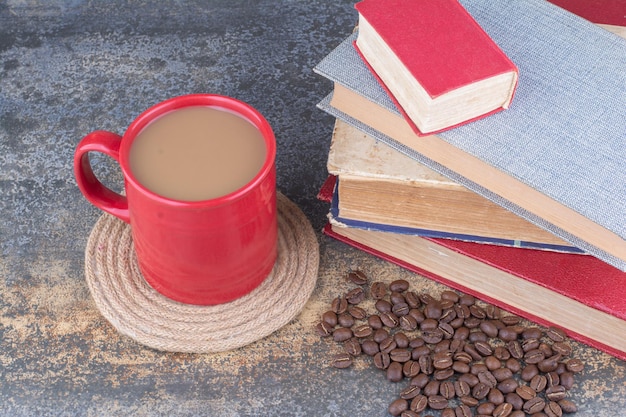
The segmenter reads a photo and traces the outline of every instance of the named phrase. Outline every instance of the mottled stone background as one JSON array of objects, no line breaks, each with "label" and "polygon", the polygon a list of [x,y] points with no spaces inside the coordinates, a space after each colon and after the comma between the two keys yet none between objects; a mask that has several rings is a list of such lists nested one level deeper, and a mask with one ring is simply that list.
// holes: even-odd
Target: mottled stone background
[{"label": "mottled stone background", "polygon": [[[359,267],[377,279],[390,281],[402,277],[410,279],[417,290],[439,292],[441,286],[320,235],[328,206],[315,199],[326,174],[325,165],[333,120],[314,107],[332,88],[329,82],[313,74],[312,67],[351,31],[357,17],[351,1],[295,0],[266,1],[0,0],[0,415],[13,416],[385,416],[387,405],[403,387],[386,382],[382,374],[359,362],[352,370],[331,369],[328,358],[338,347],[316,336],[313,327],[331,299],[348,288],[341,277],[348,269]],[[268,338],[233,352],[211,355],[172,354],[154,351],[118,334],[96,309],[83,277],[84,249],[89,232],[100,215],[79,193],[72,175],[72,152],[83,135],[95,129],[105,129],[120,133],[144,109],[168,97],[195,92],[223,93],[248,102],[265,114],[276,133],[278,144],[278,188],[303,209],[318,233],[321,252],[319,281],[311,300],[297,319]],[[580,406],[579,416],[615,417],[626,408],[626,376],[624,363],[583,345],[575,344],[575,354],[588,364],[571,396]],[[93,158],[98,176],[112,188],[119,190],[123,181],[115,164],[104,156]]]}]

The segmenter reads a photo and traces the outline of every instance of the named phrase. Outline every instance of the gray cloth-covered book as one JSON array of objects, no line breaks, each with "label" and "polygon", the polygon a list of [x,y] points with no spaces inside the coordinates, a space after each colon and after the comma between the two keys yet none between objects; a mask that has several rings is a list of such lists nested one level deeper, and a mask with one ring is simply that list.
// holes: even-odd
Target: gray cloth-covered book
[{"label": "gray cloth-covered book", "polygon": [[[382,141],[610,264],[626,271],[626,44],[625,40],[543,0],[461,0],[462,4],[519,68],[519,84],[510,109],[436,135],[439,142],[483,163],[483,167],[495,168],[503,180],[497,182],[479,168],[462,171],[456,162],[442,163],[432,156],[419,137],[411,138],[412,143],[377,131],[363,121],[333,107],[327,99],[320,107],[349,122]],[[314,68],[317,73],[341,85],[394,114],[399,115],[391,100],[367,68],[352,45],[354,34],[342,43]],[[511,184],[522,187],[521,191],[511,188],[497,189],[500,184]]]}]

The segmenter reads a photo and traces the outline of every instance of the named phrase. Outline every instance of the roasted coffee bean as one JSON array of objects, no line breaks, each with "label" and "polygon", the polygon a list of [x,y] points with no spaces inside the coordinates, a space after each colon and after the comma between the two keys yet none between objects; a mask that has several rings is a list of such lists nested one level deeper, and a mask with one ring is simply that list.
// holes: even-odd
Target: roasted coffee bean
[{"label": "roasted coffee bean", "polygon": [[391,305],[400,304],[406,304],[406,301],[403,294],[399,292],[391,292],[389,297],[389,301],[393,304]]},{"label": "roasted coffee bean", "polygon": [[461,381],[465,382],[472,388],[476,386],[479,382],[478,377],[470,373],[466,373],[468,374],[463,374],[458,377],[458,380]]},{"label": "roasted coffee bean", "polygon": [[467,353],[471,356],[473,360],[478,361],[482,359],[482,357],[475,348],[473,344],[467,344],[464,346],[463,351]]},{"label": "roasted coffee bean", "polygon": [[551,356],[554,354],[550,345],[546,343],[540,343],[539,347],[537,348],[543,353],[546,358]]},{"label": "roasted coffee bean", "polygon": [[537,395],[537,391],[536,391],[531,387],[526,385],[522,385],[517,387],[515,391],[523,400],[527,401],[533,398]]},{"label": "roasted coffee bean", "polygon": [[441,331],[444,338],[446,339],[450,339],[454,336],[455,332],[454,328],[448,323],[442,322],[440,322],[438,326],[439,330]]},{"label": "roasted coffee bean", "polygon": [[413,360],[409,360],[404,364],[403,369],[403,374],[408,378],[412,378],[419,374],[421,370],[418,362],[417,362]]},{"label": "roasted coffee bean", "polygon": [[534,350],[527,351],[524,355],[524,361],[528,364],[537,364],[543,360],[545,359],[545,353],[543,352],[539,349],[532,349]]},{"label": "roasted coffee bean", "polygon": [[449,309],[444,309],[440,318],[439,321],[443,323],[449,323],[453,321],[453,320],[457,318],[456,313],[453,308],[447,308]]},{"label": "roasted coffee bean", "polygon": [[506,402],[511,404],[512,405],[514,410],[522,410],[524,404],[524,400],[517,394],[514,392],[505,395],[505,400]]},{"label": "roasted coffee bean", "polygon": [[332,335],[333,333],[333,327],[328,324],[329,323],[323,322],[319,322],[316,327],[316,331],[320,337],[327,337]]},{"label": "roasted coffee bean", "polygon": [[383,325],[382,321],[378,315],[375,314],[370,316],[366,319],[371,328],[375,330],[382,329]]},{"label": "roasted coffee bean", "polygon": [[411,410],[406,410],[401,413],[400,417],[420,417],[419,413],[415,412]]},{"label": "roasted coffee bean", "polygon": [[513,358],[509,358],[505,363],[505,367],[514,373],[518,373],[521,369],[521,364],[518,359]]},{"label": "roasted coffee bean", "polygon": [[344,342],[344,350],[352,356],[359,356],[362,352],[361,344],[359,342],[356,338],[352,338]]},{"label": "roasted coffee bean", "polygon": [[394,313],[390,312],[385,312],[380,315],[382,323],[386,326],[393,329],[399,325],[399,320],[397,316]]},{"label": "roasted coffee bean", "polygon": [[392,360],[386,370],[386,375],[387,379],[391,382],[398,382],[402,380],[404,376],[403,373],[402,368],[402,364],[398,362]]},{"label": "roasted coffee bean", "polygon": [[378,300],[382,299],[386,296],[387,292],[387,287],[385,283],[378,281],[371,283],[370,289],[370,293],[373,299]]},{"label": "roasted coffee bean", "polygon": [[428,406],[434,410],[441,410],[447,407],[448,405],[448,400],[445,398],[439,395],[433,395],[428,397]]},{"label": "roasted coffee bean", "polygon": [[498,405],[504,402],[504,395],[500,390],[496,388],[492,388],[489,392],[487,398],[488,402]]},{"label": "roasted coffee bean", "polygon": [[487,342],[486,342],[479,341],[474,343],[474,346],[477,351],[484,357],[492,355],[493,351],[493,350],[489,343]]},{"label": "roasted coffee bean", "polygon": [[428,318],[434,319],[438,319],[442,316],[443,310],[439,301],[435,300],[433,300],[426,305],[424,309],[424,315]]},{"label": "roasted coffee bean", "polygon": [[359,287],[358,287],[351,290],[347,293],[345,297],[348,303],[353,305],[361,303],[365,298],[365,293],[363,289]]},{"label": "roasted coffee bean", "polygon": [[407,303],[405,302],[401,302],[393,305],[392,310],[392,312],[398,316],[399,317],[408,315],[410,309]]},{"label": "roasted coffee bean", "polygon": [[511,371],[511,369],[504,367],[502,368],[496,369],[492,371],[492,373],[498,382],[502,382],[502,381],[513,377],[513,371]]},{"label": "roasted coffee bean", "polygon": [[338,315],[338,323],[340,326],[347,327],[351,327],[355,322],[354,317],[347,313],[343,313]]},{"label": "roasted coffee bean", "polygon": [[557,354],[551,356],[541,361],[537,364],[538,369],[542,372],[546,372],[544,373],[555,371],[557,368],[561,359],[561,355],[557,353]]},{"label": "roasted coffee bean", "polygon": [[401,398],[409,400],[414,398],[421,394],[421,389],[418,387],[409,385],[409,386],[402,390],[399,394]]},{"label": "roasted coffee bean", "polygon": [[540,345],[540,341],[537,339],[531,338],[527,338],[529,339],[525,339],[521,342],[521,346],[524,352],[527,352],[536,349],[538,349]]},{"label": "roasted coffee bean", "polygon": [[450,368],[453,363],[452,355],[448,352],[444,352],[446,351],[434,354],[432,360],[434,369],[443,369]]},{"label": "roasted coffee bean", "polygon": [[496,407],[495,405],[491,403],[485,402],[486,403],[482,403],[477,406],[476,411],[479,415],[486,415],[491,416]]},{"label": "roasted coffee bean", "polygon": [[412,331],[418,328],[418,324],[415,318],[407,314],[399,317],[399,325],[403,330],[408,331]]},{"label": "roasted coffee bean", "polygon": [[428,397],[432,396],[440,394],[439,393],[440,381],[434,380],[430,380],[422,390],[423,394],[427,396]]},{"label": "roasted coffee bean", "polygon": [[563,342],[566,338],[567,337],[564,331],[561,329],[554,327],[550,327],[545,333],[545,335],[553,341],[556,342]]},{"label": "roasted coffee bean", "polygon": [[463,381],[456,380],[453,384],[454,386],[455,394],[457,397],[461,397],[470,395],[471,391],[471,388],[467,382]]},{"label": "roasted coffee bean", "polygon": [[558,403],[553,401],[549,401],[544,408],[544,413],[549,417],[561,417],[563,413],[562,409]]},{"label": "roasted coffee bean", "polygon": [[378,352],[378,353],[374,355],[373,362],[376,368],[381,369],[387,369],[389,366],[391,362],[389,354],[385,352]]},{"label": "roasted coffee bean", "polygon": [[431,352],[429,347],[425,345],[419,347],[413,348],[412,352],[412,359],[417,361],[418,360],[423,356],[429,356]]},{"label": "roasted coffee bean", "polygon": [[455,417],[473,417],[473,413],[468,405],[464,404],[462,404],[455,408],[454,413]]},{"label": "roasted coffee bean", "polygon": [[419,325],[420,324],[426,319],[421,310],[415,309],[417,308],[413,308],[410,310],[408,315],[414,318],[418,324]]},{"label": "roasted coffee bean", "polygon": [[511,315],[506,315],[508,316],[501,317],[500,320],[507,326],[514,326],[520,324],[521,320],[521,318],[517,316]]},{"label": "roasted coffee bean", "polygon": [[553,351],[562,355],[563,356],[569,356],[572,352],[572,348],[567,342],[564,341],[560,342],[553,343],[552,347]]},{"label": "roasted coffee bean", "polygon": [[361,338],[365,338],[371,336],[373,333],[373,329],[367,324],[363,324],[357,326],[353,328],[353,333],[355,337]]},{"label": "roasted coffee bean", "polygon": [[379,343],[381,342],[390,336],[388,331],[386,329],[382,328],[381,329],[377,329],[373,334],[373,340]]},{"label": "roasted coffee bean", "polygon": [[348,308],[348,312],[351,316],[357,320],[362,320],[366,318],[367,318],[367,313],[363,308],[356,306],[351,306],[349,307]]},{"label": "roasted coffee bean", "polygon": [[427,331],[431,331],[437,329],[439,325],[438,321],[434,319],[430,318],[427,318],[421,322],[420,325],[420,329],[422,332]]},{"label": "roasted coffee bean", "polygon": [[331,327],[335,327],[338,323],[338,318],[337,314],[333,311],[329,310],[322,314],[322,322],[324,322],[330,326]]},{"label": "roasted coffee bean", "polygon": [[455,394],[454,383],[450,381],[444,381],[440,383],[439,391],[440,395],[447,399],[451,399],[455,397],[456,393]]},{"label": "roasted coffee bean", "polygon": [[574,373],[578,373],[583,371],[584,367],[584,366],[583,362],[579,359],[571,359],[566,362],[566,367],[567,371]]},{"label": "roasted coffee bean", "polygon": [[484,363],[490,371],[495,371],[493,370],[501,369],[501,361],[494,356],[488,356],[484,358]]},{"label": "roasted coffee bean", "polygon": [[568,390],[570,390],[573,386],[575,381],[574,374],[570,372],[565,372],[560,375],[560,384],[566,388]]},{"label": "roasted coffee bean", "polygon": [[371,356],[373,356],[380,351],[378,343],[372,340],[364,340],[361,345],[362,352],[366,355]]},{"label": "roasted coffee bean", "polygon": [[476,399],[468,395],[466,396],[459,397],[459,401],[463,404],[464,404],[470,407],[475,407],[479,402],[480,401]]},{"label": "roasted coffee bean", "polygon": [[498,333],[498,337],[502,340],[507,342],[510,341],[517,340],[518,334],[513,327],[505,327],[501,329],[500,329]]},{"label": "roasted coffee bean", "polygon": [[495,338],[498,334],[498,328],[493,320],[489,320],[487,321],[482,321],[479,326],[481,330],[482,331],[487,335],[490,337]]},{"label": "roasted coffee bean", "polygon": [[534,327],[530,327],[525,329],[522,333],[522,338],[525,339],[539,339],[543,336],[543,332],[540,328]]},{"label": "roasted coffee bean", "polygon": [[428,400],[426,396],[424,395],[419,395],[417,396],[411,400],[410,406],[410,410],[419,413],[425,410],[428,406]]},{"label": "roasted coffee bean", "polygon": [[409,289],[409,282],[403,279],[399,279],[394,281],[389,284],[389,289],[394,292],[403,292]]},{"label": "roasted coffee bean", "polygon": [[458,303],[461,305],[469,306],[474,305],[476,301],[475,297],[469,294],[461,294],[459,298]]},{"label": "roasted coffee bean", "polygon": [[346,277],[348,281],[352,282],[353,284],[360,285],[366,285],[368,280],[367,277],[363,272],[359,270],[355,270],[348,273]]},{"label": "roasted coffee bean", "polygon": [[506,361],[511,358],[510,352],[504,347],[502,346],[496,346],[494,350],[494,356],[498,359],[502,361]]},{"label": "roasted coffee bean", "polygon": [[456,372],[462,374],[470,372],[470,368],[469,364],[461,361],[454,361],[452,365],[452,369]]},{"label": "roasted coffee bean", "polygon": [[346,352],[342,352],[344,353],[337,354],[333,357],[332,364],[333,367],[341,369],[347,368],[351,366],[352,364],[352,356]]},{"label": "roasted coffee bean", "polygon": [[557,372],[550,372],[545,375],[548,388],[549,387],[561,384],[560,383],[560,378]]},{"label": "roasted coffee bean", "polygon": [[395,348],[397,349],[394,349],[389,352],[391,360],[397,362],[404,363],[410,360],[411,358],[411,353],[409,350],[405,349]]},{"label": "roasted coffee bean", "polygon": [[429,375],[421,373],[411,379],[410,384],[411,385],[417,386],[421,388],[423,388],[430,382],[430,378]]},{"label": "roasted coffee bean", "polygon": [[436,344],[443,340],[443,333],[441,329],[437,328],[433,330],[430,330],[422,331],[422,338],[428,343],[432,344]]},{"label": "roasted coffee bean", "polygon": [[440,416],[443,417],[456,417],[455,412],[452,408],[447,407],[442,410],[441,411]]},{"label": "roasted coffee bean", "polygon": [[480,400],[481,400],[487,397],[488,393],[489,393],[490,387],[481,382],[480,382],[474,386],[472,390],[472,395],[475,399]]},{"label": "roasted coffee bean", "polygon": [[400,416],[404,411],[408,410],[408,404],[407,400],[400,398],[394,401],[389,405],[388,410],[389,414],[393,416]]},{"label": "roasted coffee bean", "polygon": [[337,314],[341,314],[347,311],[348,304],[347,300],[343,297],[339,296],[332,301],[331,306],[331,310]]},{"label": "roasted coffee bean", "polygon": [[473,331],[470,333],[468,338],[469,342],[473,343],[480,342],[488,342],[489,338],[485,333],[479,330],[475,331]]},{"label": "roasted coffee bean", "polygon": [[564,413],[574,413],[579,410],[575,403],[570,400],[566,399],[562,399],[558,403]]},{"label": "roasted coffee bean", "polygon": [[557,402],[565,398],[567,393],[567,391],[564,386],[560,385],[555,385],[547,388],[545,392],[545,396],[548,400],[552,401]]},{"label": "roasted coffee bean", "polygon": [[519,341],[515,340],[517,341],[511,341],[507,344],[507,348],[509,351],[512,357],[516,359],[522,359],[524,355],[524,351]]},{"label": "roasted coffee bean", "polygon": [[382,340],[379,344],[380,351],[388,353],[397,348],[397,344],[393,336],[388,336],[386,339]]},{"label": "roasted coffee bean", "polygon": [[396,342],[398,348],[408,348],[410,343],[410,339],[409,338],[405,333],[401,332],[396,332],[393,337]]},{"label": "roasted coffee bean", "polygon": [[479,381],[486,385],[490,388],[495,388],[498,383],[498,382],[490,371],[484,371],[477,374]]},{"label": "roasted coffee bean", "polygon": [[471,315],[472,316],[481,320],[485,319],[487,316],[485,310],[479,306],[475,304],[468,307]]},{"label": "roasted coffee bean", "polygon": [[515,391],[519,385],[516,379],[512,378],[510,378],[502,381],[497,384],[497,388],[502,392],[505,394],[510,394],[508,393],[516,392]]},{"label": "roasted coffee bean", "polygon": [[512,413],[513,409],[512,405],[509,403],[504,402],[497,406],[491,414],[495,417],[507,417]]},{"label": "roasted coffee bean", "polygon": [[344,342],[349,339],[353,337],[352,329],[348,328],[338,328],[333,331],[333,337],[334,341],[339,342]]},{"label": "roasted coffee bean", "polygon": [[375,302],[375,308],[381,313],[386,313],[391,312],[392,308],[393,307],[391,303],[385,299],[380,299]]},{"label": "roasted coffee bean", "polygon": [[536,365],[531,364],[526,366],[522,369],[520,376],[523,381],[529,382],[534,376],[539,374],[539,370]]},{"label": "roasted coffee bean", "polygon": [[436,380],[443,381],[450,378],[454,375],[454,370],[451,368],[441,370],[437,370],[433,372],[433,376]]},{"label": "roasted coffee bean", "polygon": [[530,381],[529,383],[529,387],[535,391],[536,393],[540,393],[541,392],[546,388],[547,384],[547,380],[545,376],[541,375],[535,375]]},{"label": "roasted coffee bean", "polygon": [[529,414],[534,414],[542,411],[545,407],[545,402],[542,398],[537,396],[525,402],[522,408],[524,412],[528,413]]},{"label": "roasted coffee bean", "polygon": [[[526,415],[523,411],[519,410],[515,410],[508,416],[511,417],[525,417]],[[541,416],[533,416],[536,417],[543,417]]]},{"label": "roasted coffee bean", "polygon": [[415,292],[409,291],[404,294],[406,303],[408,304],[411,309],[415,309],[421,306],[421,302],[419,298]]},{"label": "roasted coffee bean", "polygon": [[489,370],[488,369],[484,363],[475,363],[471,365],[471,369],[470,372],[475,375],[477,375],[481,372],[485,372]]}]

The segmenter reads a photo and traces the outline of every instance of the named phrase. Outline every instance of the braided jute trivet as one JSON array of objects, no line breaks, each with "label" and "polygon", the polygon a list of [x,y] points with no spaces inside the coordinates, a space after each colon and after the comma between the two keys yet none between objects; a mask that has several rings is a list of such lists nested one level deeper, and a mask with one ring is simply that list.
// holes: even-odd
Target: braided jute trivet
[{"label": "braided jute trivet", "polygon": [[276,263],[267,278],[252,292],[228,303],[210,306],[189,305],[172,300],[160,294],[146,283],[138,267],[129,225],[108,214],[102,215],[96,223],[88,240],[85,256],[86,279],[96,306],[104,317],[121,333],[148,347],[164,351],[195,353],[221,352],[244,346],[267,336],[285,325],[298,315],[311,295],[316,283],[319,264],[319,246],[310,222],[296,205],[279,192],[277,196],[278,226],[278,254]]}]

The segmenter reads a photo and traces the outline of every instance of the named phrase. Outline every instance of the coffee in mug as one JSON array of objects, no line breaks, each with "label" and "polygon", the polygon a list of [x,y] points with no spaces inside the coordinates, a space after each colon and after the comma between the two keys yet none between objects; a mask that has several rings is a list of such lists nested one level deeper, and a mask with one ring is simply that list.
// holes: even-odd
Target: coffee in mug
[{"label": "coffee in mug", "polygon": [[173,111],[158,118],[143,129],[135,139],[130,149],[130,168],[137,180],[151,191],[168,198],[185,201],[196,201],[212,199],[228,194],[242,187],[251,180],[260,171],[266,156],[266,148],[261,132],[249,121],[231,111],[203,106],[195,106]]}]

